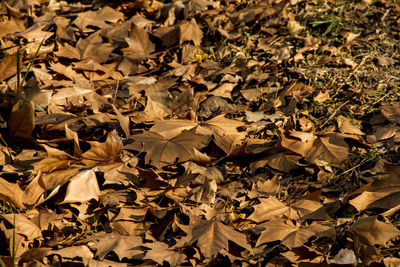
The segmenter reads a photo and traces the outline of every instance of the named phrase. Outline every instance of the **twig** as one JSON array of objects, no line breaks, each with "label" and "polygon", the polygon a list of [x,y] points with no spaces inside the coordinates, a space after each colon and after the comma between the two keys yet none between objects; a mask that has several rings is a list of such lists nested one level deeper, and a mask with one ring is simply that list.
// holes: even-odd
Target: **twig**
[{"label": "twig", "polygon": [[349,102],[349,100],[345,102],[336,109],[335,110],[330,116],[320,127],[321,129],[334,117],[341,108]]},{"label": "twig", "polygon": [[119,86],[119,77],[117,77],[117,81],[114,95],[113,100],[113,105],[115,105],[115,102],[117,93]]},{"label": "twig", "polygon": [[12,163],[14,164],[13,155],[12,157],[11,151],[8,145],[2,136],[1,132],[0,135],[0,139],[4,144],[6,147],[10,157]]}]

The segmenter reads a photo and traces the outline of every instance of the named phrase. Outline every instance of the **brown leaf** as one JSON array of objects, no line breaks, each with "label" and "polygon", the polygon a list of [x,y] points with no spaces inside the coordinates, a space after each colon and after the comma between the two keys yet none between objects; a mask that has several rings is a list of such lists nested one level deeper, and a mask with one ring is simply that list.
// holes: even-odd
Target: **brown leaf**
[{"label": "brown leaf", "polygon": [[289,248],[299,247],[305,243],[311,237],[315,235],[318,237],[325,236],[330,236],[334,235],[334,229],[329,226],[317,223],[314,223],[308,226],[298,226],[282,220],[272,220],[268,222],[263,224],[266,228],[258,239],[256,246],[258,246],[264,243],[280,240],[285,245]]},{"label": "brown leaf", "polygon": [[27,144],[36,144],[36,141],[32,138],[32,133],[35,126],[34,113],[34,108],[32,102],[23,102],[21,108],[20,106],[21,102],[17,102],[14,106],[7,123],[9,134],[12,140],[16,142],[21,142]]},{"label": "brown leaf", "polygon": [[81,162],[88,166],[93,166],[98,165],[105,162],[112,162],[116,161],[117,162],[121,160],[122,140],[118,137],[114,137],[110,132],[107,136],[106,142],[103,143],[95,141],[88,141],[91,147],[91,148],[81,156],[85,159]]},{"label": "brown leaf", "polygon": [[330,99],[330,96],[328,91],[323,92],[321,91],[312,99],[315,101],[321,103],[323,103]]},{"label": "brown leaf", "polygon": [[68,127],[66,123],[65,125],[65,129],[66,137],[68,140],[72,140],[74,145],[74,157],[80,158],[82,155],[81,149],[80,148],[78,134],[70,129]]},{"label": "brown leaf", "polygon": [[24,209],[24,205],[23,202],[24,198],[23,196],[23,192],[18,184],[12,183],[7,182],[4,178],[0,178],[0,199],[7,202],[12,205],[19,209]]},{"label": "brown leaf", "polygon": [[84,170],[80,171],[77,175],[70,178],[69,181],[64,199],[60,204],[69,203],[84,203],[92,199],[98,200],[100,195],[100,190],[95,173],[92,168],[92,170]]},{"label": "brown leaf", "polygon": [[360,218],[349,228],[349,232],[350,232],[363,238],[370,243],[374,245],[380,245],[386,247],[386,243],[400,235],[400,231],[394,226],[392,224],[379,221],[377,216],[367,216],[369,217]]},{"label": "brown leaf", "polygon": [[283,132],[283,130],[278,129],[278,131],[280,138],[278,145],[279,146],[283,147],[303,156],[305,156],[310,153],[310,151],[312,148],[317,137],[311,133],[305,132],[302,134],[298,132],[295,135],[303,138],[303,143],[299,137],[299,139],[290,137],[293,135]]},{"label": "brown leaf", "polygon": [[141,238],[136,236],[125,236],[114,234],[108,234],[104,235],[99,235],[99,237],[96,237],[94,241],[88,244],[89,247],[96,250],[95,256],[100,259],[104,259],[110,252],[114,252],[116,254],[120,261],[124,258],[130,259],[135,258],[143,258],[144,251],[138,247],[143,246]]},{"label": "brown leaf", "polygon": [[389,121],[393,123],[397,123],[400,122],[400,106],[381,106],[380,109],[381,112],[384,117]]},{"label": "brown leaf", "polygon": [[51,172],[56,170],[65,169],[69,167],[71,167],[70,166],[74,160],[72,156],[65,152],[51,147],[46,145],[43,145],[47,152],[47,157],[39,162],[38,162],[34,164],[34,168],[36,172]]},{"label": "brown leaf", "polygon": [[[269,196],[268,198],[261,198],[259,199],[261,203],[254,206],[254,212],[247,218],[256,222],[261,222],[272,219],[272,218],[276,217],[280,217],[283,215],[288,214],[290,208],[273,196]],[[294,218],[298,218],[297,214],[289,214],[290,217],[294,216]]]},{"label": "brown leaf", "polygon": [[318,163],[318,161],[322,162],[326,162],[336,167],[340,165],[347,157],[349,152],[349,148],[346,142],[344,141],[344,137],[336,134],[329,134],[324,136],[319,137],[314,143],[311,149],[306,153],[306,157],[308,161],[314,163]]},{"label": "brown leaf", "polygon": [[53,254],[60,255],[63,259],[64,260],[71,260],[77,257],[81,258],[83,263],[83,264],[90,265],[88,264],[93,262],[91,261],[94,257],[94,255],[87,246],[82,245],[80,246],[75,246],[65,247],[61,249],[56,250],[52,250],[47,254],[51,255],[55,255]]},{"label": "brown leaf", "polygon": [[196,151],[208,145],[210,140],[209,136],[195,134],[188,131],[184,131],[180,134],[170,139],[165,138],[156,132],[147,131],[142,134],[131,136],[134,142],[125,146],[124,148],[139,151],[146,151],[147,153],[145,159],[146,163],[159,167],[174,163],[178,160],[180,162],[196,159]]},{"label": "brown leaf", "polygon": [[99,32],[97,32],[90,35],[85,39],[80,38],[76,44],[76,47],[73,47],[68,44],[59,47],[59,51],[55,53],[57,56],[62,57],[73,59],[84,60],[92,60],[99,63],[103,63],[109,59],[111,52],[114,48],[109,43],[103,43],[102,39]]},{"label": "brown leaf", "polygon": [[[15,55],[13,55],[7,54],[9,55],[4,55],[0,60],[0,82],[1,82],[17,73],[17,60]],[[22,60],[20,60],[20,64],[22,64]]]},{"label": "brown leaf", "polygon": [[148,31],[140,27],[133,23],[129,35],[129,37],[125,38],[125,40],[129,47],[127,48],[121,49],[125,55],[129,55],[133,58],[139,60],[139,61],[144,60],[155,50],[155,45],[151,41],[149,37]]},{"label": "brown leaf", "polygon": [[340,132],[348,134],[364,135],[364,133],[354,124],[354,120],[352,120],[341,115],[336,118],[338,126]]},{"label": "brown leaf", "polygon": [[180,33],[180,35],[179,44],[183,44],[186,41],[191,41],[193,42],[195,46],[200,47],[203,36],[203,32],[202,31],[195,21],[190,22],[186,21],[179,25]]},{"label": "brown leaf", "polygon": [[118,121],[120,122],[121,127],[124,132],[124,133],[127,138],[130,134],[130,131],[129,126],[130,122],[129,117],[127,117],[121,114],[115,106],[113,105],[114,112],[116,113]]},{"label": "brown leaf", "polygon": [[118,21],[123,19],[124,15],[120,12],[115,10],[108,6],[106,6],[96,11],[79,12],[77,18],[71,23],[78,27],[81,31],[85,32],[92,31],[88,26],[93,26],[104,29],[112,26],[105,22],[110,22],[115,23]]},{"label": "brown leaf", "polygon": [[206,221],[204,220],[199,220],[195,225],[191,225],[183,231],[189,231],[189,235],[181,240],[179,241],[185,240],[188,244],[192,244],[197,241],[197,245],[200,249],[202,253],[206,258],[210,258],[215,255],[219,253],[223,249],[228,250],[228,240],[229,240],[246,249],[252,253],[252,248],[248,242],[245,235],[234,230],[233,227],[225,225],[215,219]]},{"label": "brown leaf", "polygon": [[156,262],[159,264],[163,264],[164,261],[166,261],[172,266],[177,266],[181,264],[184,260],[185,259],[185,255],[171,249],[169,249],[168,245],[162,242],[155,242],[151,243],[147,243],[143,246],[150,248],[150,250],[146,252],[146,256],[142,259],[148,259]]}]

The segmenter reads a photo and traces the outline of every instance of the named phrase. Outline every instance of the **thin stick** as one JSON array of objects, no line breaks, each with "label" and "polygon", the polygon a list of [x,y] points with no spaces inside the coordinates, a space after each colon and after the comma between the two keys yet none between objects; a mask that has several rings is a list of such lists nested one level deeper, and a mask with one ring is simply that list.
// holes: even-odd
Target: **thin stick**
[{"label": "thin stick", "polygon": [[14,163],[13,157],[11,153],[11,151],[9,147],[4,139],[1,134],[0,132],[0,139],[4,144],[6,147],[9,154],[9,156],[11,160],[12,163]]},{"label": "thin stick", "polygon": [[350,101],[347,101],[341,105],[336,109],[335,110],[331,115],[320,127],[321,130],[336,114],[336,113],[345,105]]},{"label": "thin stick", "polygon": [[115,102],[117,93],[119,86],[119,77],[117,77],[117,80],[116,87],[113,99],[113,105],[115,105]]}]

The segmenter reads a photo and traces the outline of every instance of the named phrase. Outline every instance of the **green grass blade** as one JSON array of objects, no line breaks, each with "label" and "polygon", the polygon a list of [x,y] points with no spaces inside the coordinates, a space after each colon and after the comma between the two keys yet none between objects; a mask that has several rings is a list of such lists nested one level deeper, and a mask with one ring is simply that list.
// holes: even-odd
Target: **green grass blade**
[{"label": "green grass blade", "polygon": [[23,79],[20,85],[18,86],[22,87],[23,84],[26,80],[28,73],[29,75],[30,70],[33,65],[34,62],[37,57],[40,50],[43,44],[45,39],[43,37],[43,40],[41,42],[39,46],[35,52],[35,54],[29,63],[28,68],[27,66],[27,71],[26,71]]}]

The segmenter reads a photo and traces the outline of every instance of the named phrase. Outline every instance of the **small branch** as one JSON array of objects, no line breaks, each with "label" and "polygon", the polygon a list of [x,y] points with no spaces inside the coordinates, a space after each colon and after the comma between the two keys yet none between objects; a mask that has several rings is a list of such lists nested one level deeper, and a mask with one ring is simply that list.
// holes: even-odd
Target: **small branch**
[{"label": "small branch", "polygon": [[341,108],[349,102],[349,100],[345,102],[336,109],[335,110],[330,116],[320,127],[321,129],[334,117]]},{"label": "small branch", "polygon": [[1,132],[0,135],[0,139],[4,144],[6,147],[9,154],[9,156],[11,160],[11,161],[14,165],[14,162],[12,154],[10,149],[8,145],[2,136]]},{"label": "small branch", "polygon": [[115,105],[116,96],[118,91],[119,85],[119,77],[117,77],[117,81],[114,95],[113,100],[113,105]]}]

